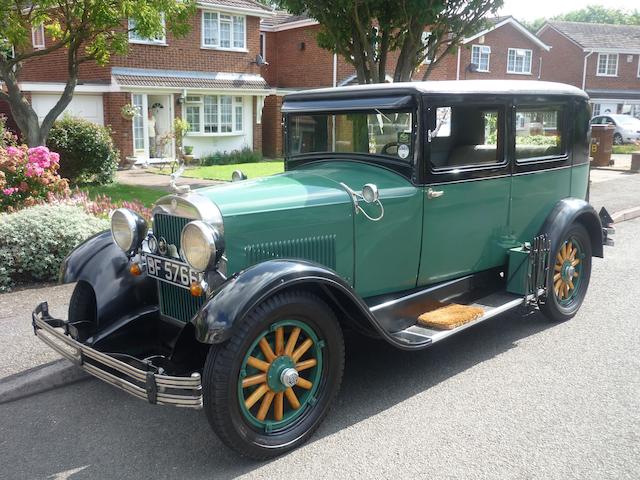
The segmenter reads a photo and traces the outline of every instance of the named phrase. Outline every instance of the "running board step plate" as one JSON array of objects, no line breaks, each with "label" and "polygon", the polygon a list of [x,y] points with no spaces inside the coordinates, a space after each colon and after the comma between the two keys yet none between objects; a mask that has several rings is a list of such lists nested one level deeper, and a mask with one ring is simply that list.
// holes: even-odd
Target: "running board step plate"
[{"label": "running board step plate", "polygon": [[478,318],[472,321],[451,330],[439,330],[427,328],[422,326],[417,323],[409,327],[391,334],[395,339],[404,344],[416,346],[426,346],[440,341],[472,326],[487,320],[521,305],[525,302],[523,297],[504,292],[494,293],[478,300],[469,306],[478,307],[484,310],[484,314]]}]

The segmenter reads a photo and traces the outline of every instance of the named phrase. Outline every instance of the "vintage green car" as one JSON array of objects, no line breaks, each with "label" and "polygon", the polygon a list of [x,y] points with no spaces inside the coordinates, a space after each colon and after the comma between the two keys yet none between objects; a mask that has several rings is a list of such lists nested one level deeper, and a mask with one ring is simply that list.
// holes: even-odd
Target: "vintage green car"
[{"label": "vintage green car", "polygon": [[597,214],[588,202],[590,105],[584,91],[562,84],[521,81],[463,81],[387,84],[310,91],[286,96],[283,105],[286,156],[285,173],[251,180],[236,172],[232,183],[191,191],[183,186],[158,201],[153,210],[152,229],[138,213],[122,208],[112,213],[111,228],[76,248],[62,265],[61,281],[76,284],[66,321],[51,317],[45,302],[32,312],[34,331],[45,342],[95,376],[153,404],[161,404],[204,409],[210,424],[225,444],[244,455],[260,459],[278,455],[305,442],[323,420],[339,390],[344,366],[343,330],[382,339],[403,350],[419,350],[520,305],[538,308],[552,321],[563,321],[577,313],[588,288],[593,256],[600,258],[614,228],[605,210]]}]

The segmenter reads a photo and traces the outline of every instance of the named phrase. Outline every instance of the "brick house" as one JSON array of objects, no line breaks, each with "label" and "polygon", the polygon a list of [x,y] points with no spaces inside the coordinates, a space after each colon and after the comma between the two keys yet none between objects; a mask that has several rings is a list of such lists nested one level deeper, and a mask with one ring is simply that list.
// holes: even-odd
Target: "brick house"
[{"label": "brick house", "polygon": [[594,115],[606,113],[619,113],[630,114],[640,118],[640,26],[596,24],[552,21],[544,24],[537,34],[544,42],[552,46],[551,50],[544,55],[545,68],[543,72],[543,79],[571,84],[583,89],[590,95]]},{"label": "brick house", "polygon": [[[305,89],[347,85],[357,81],[354,68],[341,57],[319,47],[315,38],[320,28],[318,22],[305,16],[297,16],[281,11],[276,11],[274,16],[263,18],[260,24],[261,45],[263,56],[269,64],[263,70],[263,76],[274,89],[276,94],[266,97],[263,115],[263,149],[266,156],[280,156],[283,150],[280,106],[284,94]],[[530,32],[512,17],[491,18],[488,28],[464,40],[460,48],[443,58],[431,71],[428,80],[483,79],[539,79],[542,67],[542,54],[551,48]],[[425,64],[418,69],[413,80],[422,80],[428,58]],[[393,52],[389,58],[388,68],[392,74],[397,54]]]},{"label": "brick house", "polygon": [[[190,131],[183,142],[193,147],[195,155],[200,156],[216,151],[228,151],[245,147],[262,150],[261,112],[264,99],[272,90],[262,75],[258,55],[260,51],[259,23],[261,18],[272,15],[271,9],[253,0],[199,0],[191,29],[186,37],[176,38],[168,33],[153,39],[141,38],[132,30],[129,34],[129,50],[127,56],[113,56],[109,64],[103,67],[95,64],[82,65],[78,85],[67,113],[111,126],[115,142],[123,158],[133,156],[141,160],[173,156],[174,144],[167,134],[171,131],[174,118],[183,117],[190,122]],[[66,52],[59,51],[27,62],[20,74],[20,84],[39,116],[43,118],[60,96],[66,80]],[[51,39],[46,38],[42,29],[34,28],[32,38],[34,48],[44,48]],[[132,120],[125,119],[120,111],[125,104],[133,104],[140,113]]]}]

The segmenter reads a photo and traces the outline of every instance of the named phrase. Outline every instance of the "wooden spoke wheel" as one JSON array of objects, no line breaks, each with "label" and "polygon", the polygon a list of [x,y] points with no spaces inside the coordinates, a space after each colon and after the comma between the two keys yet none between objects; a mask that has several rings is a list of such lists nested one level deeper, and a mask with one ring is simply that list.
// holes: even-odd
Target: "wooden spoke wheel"
[{"label": "wooden spoke wheel", "polygon": [[544,314],[553,321],[562,321],[570,318],[577,313],[585,297],[589,282],[591,269],[591,244],[589,234],[582,225],[576,223],[571,226],[552,254],[547,285],[547,292],[544,302],[540,306]]},{"label": "wooden spoke wheel", "polygon": [[257,306],[236,324],[232,335],[225,343],[211,346],[202,376],[204,408],[211,426],[225,444],[243,455],[258,459],[274,457],[298,446],[309,438],[324,418],[339,389],[344,365],[344,346],[341,329],[333,311],[322,299],[307,291],[292,291],[276,294]]},{"label": "wooden spoke wheel", "polygon": [[311,405],[316,401],[315,395],[320,381],[322,366],[322,351],[324,343],[308,325],[302,322],[293,320],[284,320],[271,325],[269,329],[261,333],[251,346],[244,359],[238,378],[238,397],[242,411],[249,423],[268,432],[290,424]]}]

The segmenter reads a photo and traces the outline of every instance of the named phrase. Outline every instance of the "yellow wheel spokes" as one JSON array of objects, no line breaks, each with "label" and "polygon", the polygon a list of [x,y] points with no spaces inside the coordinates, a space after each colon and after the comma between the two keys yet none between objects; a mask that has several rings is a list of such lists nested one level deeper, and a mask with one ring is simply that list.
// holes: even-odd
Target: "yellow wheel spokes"
[{"label": "yellow wheel spokes", "polygon": [[[297,327],[292,328],[288,338],[285,343],[285,327],[278,327],[275,331],[275,352],[265,335],[257,344],[265,360],[250,355],[247,359],[246,364],[261,372],[242,379],[242,388],[256,387],[244,401],[244,405],[248,411],[260,402],[255,418],[261,422],[268,418],[271,409],[273,421],[282,421],[285,413],[285,398],[290,409],[297,410],[302,406],[292,386],[285,388],[281,391],[275,391],[269,386],[268,379],[269,371],[274,361],[282,357],[289,357],[289,361],[294,365],[297,373],[318,366],[317,358],[311,358],[300,360],[313,345],[313,341],[308,337],[299,345],[297,345],[301,332],[301,328]],[[313,382],[299,376],[294,387],[310,391],[313,387]]]},{"label": "yellow wheel spokes", "polygon": [[575,286],[572,280],[579,277],[579,273],[575,270],[568,279],[563,276],[563,269],[568,265],[575,267],[580,263],[580,259],[576,257],[579,249],[574,246],[572,241],[566,241],[560,248],[556,256],[556,262],[554,266],[553,285],[554,291],[559,300],[563,300],[569,298]]}]

